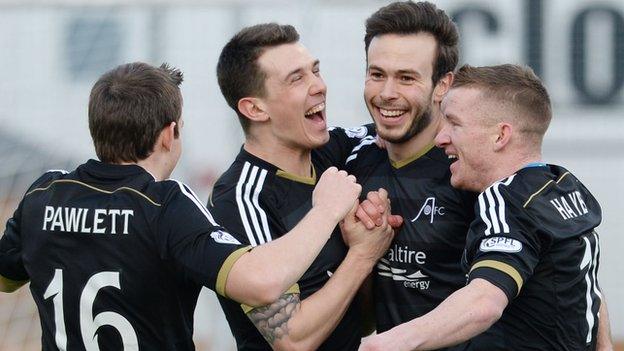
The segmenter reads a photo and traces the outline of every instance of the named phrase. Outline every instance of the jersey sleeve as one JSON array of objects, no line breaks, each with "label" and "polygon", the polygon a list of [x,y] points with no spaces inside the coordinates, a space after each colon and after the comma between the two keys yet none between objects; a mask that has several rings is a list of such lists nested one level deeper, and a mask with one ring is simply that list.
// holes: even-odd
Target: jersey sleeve
[{"label": "jersey sleeve", "polygon": [[28,280],[29,276],[24,267],[22,257],[22,242],[20,226],[22,207],[23,200],[12,217],[7,222],[4,234],[0,240],[0,275],[8,279],[15,281],[21,281]]},{"label": "jersey sleeve", "polygon": [[[249,193],[245,192],[237,196],[235,189],[229,189],[222,191],[220,187],[215,187],[213,193],[210,197],[208,203],[208,207],[217,222],[224,226],[237,240],[244,244],[254,247],[268,242],[284,234],[271,219],[271,211],[264,201],[267,190],[266,186],[258,192],[257,196],[253,196]],[[247,184],[241,185],[245,189]]]},{"label": "jersey sleeve", "polygon": [[157,238],[162,256],[166,259],[170,259],[178,263],[190,277],[198,283],[216,291],[220,295],[225,296],[225,283],[230,270],[238,258],[248,251],[249,247],[242,244],[215,221],[211,214],[186,185],[178,182],[178,187],[174,189],[163,206],[158,222],[158,233]]},{"label": "jersey sleeve", "polygon": [[329,142],[320,148],[316,149],[317,152],[330,161],[331,165],[335,166],[340,169],[344,169],[347,161],[355,147],[359,145],[363,139],[374,139],[376,134],[374,124],[368,124],[359,127],[347,128],[333,127],[329,129],[330,138]]},{"label": "jersey sleeve", "polygon": [[468,233],[466,253],[469,267],[468,281],[478,278],[484,279],[495,285],[505,292],[510,302],[518,295],[523,285],[532,274],[539,260],[539,256],[543,245],[534,221],[527,210],[523,208],[519,197],[512,194],[504,183],[497,183],[478,196],[476,207],[476,219],[471,225]]},{"label": "jersey sleeve", "polygon": [[30,193],[35,189],[47,186],[51,181],[56,179],[68,172],[59,170],[53,170],[45,173],[40,177],[30,186],[12,217],[7,221],[4,234],[0,240],[0,274],[5,278],[15,281],[24,281],[30,279],[28,274],[23,264],[22,255],[22,237],[21,226],[23,205]]}]

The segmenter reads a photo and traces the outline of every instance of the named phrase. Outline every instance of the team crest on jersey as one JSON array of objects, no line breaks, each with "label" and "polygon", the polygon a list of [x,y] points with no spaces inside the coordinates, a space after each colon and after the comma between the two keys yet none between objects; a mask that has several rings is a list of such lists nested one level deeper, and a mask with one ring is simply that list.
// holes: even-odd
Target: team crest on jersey
[{"label": "team crest on jersey", "polygon": [[503,237],[491,237],[493,238],[483,239],[480,245],[480,250],[485,252],[490,251],[504,252],[511,253],[520,252],[522,249],[522,243],[519,241],[511,238]]},{"label": "team crest on jersey", "polygon": [[241,243],[229,233],[221,231],[215,231],[210,234],[210,235],[216,242],[224,244],[228,244],[241,245]]},{"label": "team crest on jersey", "polygon": [[445,213],[445,207],[440,206],[436,206],[436,197],[428,197],[420,209],[418,213],[410,222],[414,222],[421,217],[429,217],[429,222],[433,224],[435,216],[443,216]]},{"label": "team crest on jersey", "polygon": [[368,134],[367,129],[366,127],[362,126],[358,127],[349,128],[345,129],[345,133],[348,137],[353,138],[358,138],[360,139],[364,137]]}]

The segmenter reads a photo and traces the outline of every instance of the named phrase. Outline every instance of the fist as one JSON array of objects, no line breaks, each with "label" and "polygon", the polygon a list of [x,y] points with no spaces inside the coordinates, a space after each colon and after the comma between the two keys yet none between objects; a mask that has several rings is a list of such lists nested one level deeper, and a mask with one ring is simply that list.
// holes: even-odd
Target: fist
[{"label": "fist", "polygon": [[336,167],[329,167],[321,176],[317,184],[313,193],[312,199],[314,207],[322,207],[329,213],[335,216],[336,221],[342,220],[353,207],[361,192],[361,186],[356,183],[355,177],[342,170],[339,171]]}]

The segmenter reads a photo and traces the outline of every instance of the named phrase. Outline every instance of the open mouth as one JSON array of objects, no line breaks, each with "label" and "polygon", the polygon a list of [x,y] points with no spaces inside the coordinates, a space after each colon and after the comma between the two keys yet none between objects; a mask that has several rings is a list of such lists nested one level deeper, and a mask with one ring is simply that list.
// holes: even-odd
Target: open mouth
[{"label": "open mouth", "polygon": [[446,151],[447,156],[450,163],[449,165],[451,169],[452,172],[454,168],[457,167],[457,162],[459,159],[458,155],[457,154]]},{"label": "open mouth", "polygon": [[324,115],[323,113],[326,107],[325,102],[316,105],[306,111],[304,115],[306,119],[308,119],[312,120],[316,122],[323,122],[324,120]]},{"label": "open mouth", "polygon": [[387,109],[379,107],[377,107],[379,112],[380,113],[382,117],[391,119],[394,118],[399,118],[409,111],[405,109],[395,109],[397,108],[391,109]]}]

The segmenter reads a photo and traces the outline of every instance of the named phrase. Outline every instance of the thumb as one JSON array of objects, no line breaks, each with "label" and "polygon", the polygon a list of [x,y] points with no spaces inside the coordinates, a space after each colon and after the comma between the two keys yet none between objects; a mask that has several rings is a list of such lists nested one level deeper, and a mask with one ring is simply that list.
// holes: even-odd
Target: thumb
[{"label": "thumb", "polygon": [[356,221],[356,214],[359,207],[359,201],[355,199],[354,204],[344,218],[343,221],[354,222]]},{"label": "thumb", "polygon": [[396,228],[400,227],[403,223],[403,219],[402,216],[398,215],[389,215],[388,218],[388,223],[392,228]]},{"label": "thumb", "polygon": [[354,202],[353,206],[349,212],[348,215],[349,217],[354,218],[356,217],[356,214],[359,207],[359,201],[356,199]]}]

